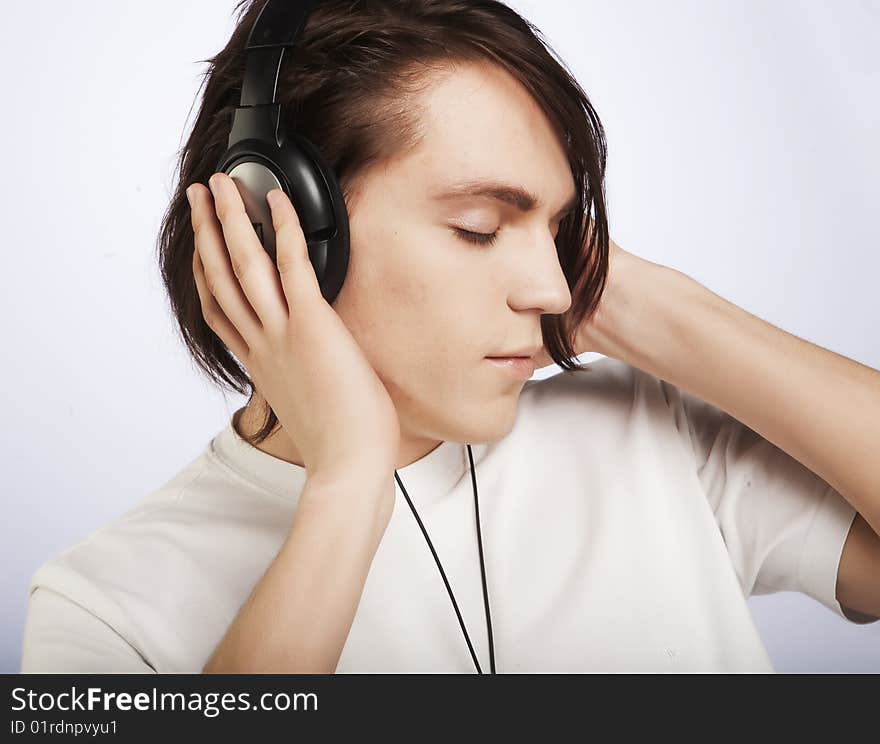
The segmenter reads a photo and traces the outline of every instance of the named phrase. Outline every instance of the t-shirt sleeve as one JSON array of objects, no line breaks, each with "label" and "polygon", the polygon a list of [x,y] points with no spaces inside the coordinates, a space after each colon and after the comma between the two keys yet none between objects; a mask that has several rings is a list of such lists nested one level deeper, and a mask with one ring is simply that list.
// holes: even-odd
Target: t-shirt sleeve
[{"label": "t-shirt sleeve", "polygon": [[815,599],[846,620],[858,624],[875,622],[878,618],[842,607],[836,597],[838,567],[846,538],[857,512],[833,487],[790,455],[729,414],[692,394],[663,380],[659,380],[661,390],[674,416],[676,432],[693,458],[698,477],[711,507],[746,596],[788,591],[799,591]]},{"label": "t-shirt sleeve", "polygon": [[22,650],[21,673],[139,673],[148,674],[156,672],[135,649],[102,620],[64,595],[45,587],[36,587],[29,596]]}]

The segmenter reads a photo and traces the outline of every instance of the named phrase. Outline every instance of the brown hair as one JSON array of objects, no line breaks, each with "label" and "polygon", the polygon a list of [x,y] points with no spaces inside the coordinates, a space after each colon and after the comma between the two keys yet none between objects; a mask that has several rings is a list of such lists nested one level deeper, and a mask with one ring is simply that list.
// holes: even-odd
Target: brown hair
[{"label": "brown hair", "polygon": [[[564,314],[541,316],[544,343],[552,360],[566,371],[582,370],[573,347],[575,330],[597,308],[608,273],[608,233],[604,189],[606,142],[603,128],[585,92],[534,25],[497,0],[323,0],[312,12],[295,49],[285,54],[278,80],[278,99],[283,107],[285,129],[298,131],[316,145],[339,179],[348,208],[351,213],[357,178],[366,168],[417,145],[419,121],[411,100],[431,67],[457,62],[493,62],[515,77],[531,94],[555,128],[568,155],[579,203],[574,212],[560,223],[556,239],[559,260],[573,300]],[[252,398],[256,390],[247,372],[205,322],[192,271],[194,240],[185,188],[193,182],[206,183],[227,144],[234,109],[238,107],[246,39],[265,0],[240,0],[235,9],[238,24],[225,48],[209,60],[203,81],[204,93],[194,126],[179,156],[179,181],[159,229],[158,254],[161,275],[181,337],[194,359],[213,381]],[[256,446],[272,433],[279,421],[269,405],[262,428],[246,440]]]}]

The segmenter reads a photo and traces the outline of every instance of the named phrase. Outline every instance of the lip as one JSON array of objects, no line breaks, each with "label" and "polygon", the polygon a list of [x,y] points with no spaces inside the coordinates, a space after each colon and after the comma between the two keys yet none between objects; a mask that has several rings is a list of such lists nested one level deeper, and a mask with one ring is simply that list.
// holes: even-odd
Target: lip
[{"label": "lip", "polygon": [[487,361],[517,378],[522,379],[527,379],[531,378],[535,371],[536,367],[534,359],[530,357],[486,357]]}]

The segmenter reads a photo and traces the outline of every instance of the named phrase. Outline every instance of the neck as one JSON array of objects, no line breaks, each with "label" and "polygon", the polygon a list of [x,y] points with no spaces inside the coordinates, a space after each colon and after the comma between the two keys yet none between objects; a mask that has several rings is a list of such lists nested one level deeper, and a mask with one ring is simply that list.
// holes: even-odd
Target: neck
[{"label": "neck", "polygon": [[[284,461],[305,468],[299,451],[285,429],[279,425],[262,443],[254,445],[259,450]],[[252,399],[245,407],[235,412],[232,419],[233,427],[240,436],[253,436],[263,425],[266,409],[265,405]],[[427,438],[410,438],[402,436],[399,448],[397,471],[432,453],[443,441]]]}]

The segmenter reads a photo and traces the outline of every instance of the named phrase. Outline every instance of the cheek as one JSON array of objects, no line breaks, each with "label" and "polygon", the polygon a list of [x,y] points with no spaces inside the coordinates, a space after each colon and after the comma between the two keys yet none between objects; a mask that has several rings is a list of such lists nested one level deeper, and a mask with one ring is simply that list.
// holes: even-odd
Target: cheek
[{"label": "cheek", "polygon": [[[455,285],[446,282],[439,266],[434,266],[413,248],[417,240],[403,241],[398,234],[392,241],[386,233],[382,244],[379,235],[370,245],[353,244],[347,276],[334,307],[363,349],[384,382],[396,390],[398,399],[410,399],[413,392],[449,387],[448,377],[458,378],[457,364],[465,354],[459,344],[464,340],[456,337],[456,332],[467,325],[459,315],[468,311],[455,296]],[[380,252],[374,248],[378,245],[384,246]]]},{"label": "cheek", "polygon": [[421,304],[426,298],[428,285],[423,266],[418,265],[415,252],[411,249],[397,232],[376,234],[367,232],[360,235],[357,243],[353,239],[346,281],[346,285],[350,279],[361,304],[379,306],[396,305],[412,306]]},{"label": "cheek", "polygon": [[368,359],[381,377],[401,383],[412,376],[412,369],[421,363],[425,355],[434,343],[431,339],[437,336],[437,329],[432,326],[428,284],[420,279],[377,268],[356,267],[347,277],[334,308],[365,353]]},{"label": "cheek", "polygon": [[380,300],[382,304],[391,309],[398,308],[423,308],[428,300],[429,286],[426,278],[414,269],[409,271],[398,265],[377,272],[371,276],[371,290]]}]

